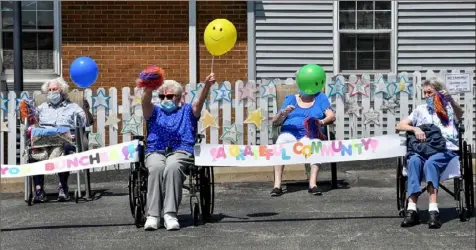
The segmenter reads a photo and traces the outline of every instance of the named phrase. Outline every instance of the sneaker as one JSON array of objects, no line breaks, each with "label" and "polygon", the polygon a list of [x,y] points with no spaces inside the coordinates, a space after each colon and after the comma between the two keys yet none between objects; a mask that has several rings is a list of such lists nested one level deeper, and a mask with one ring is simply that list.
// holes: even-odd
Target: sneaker
[{"label": "sneaker", "polygon": [[70,199],[69,195],[68,190],[67,188],[60,187],[59,190],[58,197],[58,201],[68,201]]},{"label": "sneaker", "polygon": [[411,210],[407,210],[405,215],[404,219],[401,224],[401,227],[411,227],[420,224],[419,216],[417,211]]},{"label": "sneaker", "polygon": [[281,196],[283,193],[282,188],[273,188],[273,189],[270,194],[272,195],[270,196]]},{"label": "sneaker", "polygon": [[318,196],[322,195],[322,193],[317,186],[315,186],[313,187],[308,189],[308,193]]},{"label": "sneaker", "polygon": [[429,212],[429,216],[428,225],[429,229],[437,229],[441,228],[442,224],[440,219],[439,212],[437,211],[431,211]]},{"label": "sneaker", "polygon": [[152,216],[148,216],[145,223],[144,228],[144,230],[150,231],[159,229],[158,228],[158,221],[157,217]]},{"label": "sneaker", "polygon": [[164,225],[166,229],[170,231],[173,230],[179,230],[180,228],[180,224],[179,226],[178,220],[175,213],[166,213],[164,216]]},{"label": "sneaker", "polygon": [[47,199],[45,191],[43,189],[39,189],[35,191],[35,195],[34,200],[35,203],[42,203],[47,201]]}]

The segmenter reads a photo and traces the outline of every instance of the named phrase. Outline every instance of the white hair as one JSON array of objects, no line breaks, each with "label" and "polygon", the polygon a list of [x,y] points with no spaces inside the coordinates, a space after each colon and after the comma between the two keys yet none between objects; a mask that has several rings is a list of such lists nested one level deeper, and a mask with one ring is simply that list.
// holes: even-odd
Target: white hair
[{"label": "white hair", "polygon": [[445,90],[445,86],[443,80],[439,77],[432,77],[426,80],[422,83],[423,87],[428,86],[429,86],[433,88],[437,91]]},{"label": "white hair", "polygon": [[60,88],[60,92],[63,96],[66,99],[68,96],[69,90],[69,86],[65,80],[61,77],[59,77],[54,79],[46,81],[42,86],[41,89],[42,92],[46,94],[48,91],[49,84],[56,83],[58,84]]},{"label": "white hair", "polygon": [[181,97],[183,93],[183,89],[182,85],[178,82],[174,80],[164,80],[164,82],[160,88],[158,90],[159,93],[163,93],[165,91],[169,89],[173,90],[173,91],[176,96],[177,97]]}]

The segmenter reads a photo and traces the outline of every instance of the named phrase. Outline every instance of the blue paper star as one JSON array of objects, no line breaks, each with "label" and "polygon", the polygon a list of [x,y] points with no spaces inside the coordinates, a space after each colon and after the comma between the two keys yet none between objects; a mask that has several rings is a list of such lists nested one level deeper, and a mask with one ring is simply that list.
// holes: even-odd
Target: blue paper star
[{"label": "blue paper star", "polygon": [[396,83],[397,87],[395,91],[395,94],[397,94],[401,92],[404,92],[411,96],[412,96],[412,92],[413,86],[412,82],[408,81],[406,77],[402,76],[401,76],[398,82]]},{"label": "blue paper star", "polygon": [[268,97],[275,98],[276,96],[276,91],[275,93],[276,87],[276,85],[273,79],[266,84],[262,85],[261,87],[263,90],[261,94],[261,98],[270,98]]},{"label": "blue paper star", "polygon": [[8,98],[4,98],[2,95],[1,100],[1,110],[5,111],[3,112],[8,112],[8,100],[9,102]]},{"label": "blue paper star", "polygon": [[[192,88],[190,91],[192,95],[192,97],[190,103],[194,103],[196,96],[198,100],[198,98],[201,93],[201,91],[204,87],[204,84],[202,83],[200,83],[196,85],[195,89],[192,90]],[[205,104],[208,104],[209,102],[208,98],[206,99],[205,100]]]},{"label": "blue paper star", "polygon": [[20,98],[16,98],[16,110],[20,109],[19,108],[19,103],[24,100],[28,101],[28,102],[32,100],[32,99],[29,98],[29,96],[28,92],[25,92],[21,93],[21,94]]},{"label": "blue paper star", "polygon": [[345,97],[344,93],[344,89],[345,85],[342,83],[340,79],[336,79],[336,81],[328,85],[330,89],[329,96],[330,97],[338,95],[342,97],[340,98],[344,98]]},{"label": "blue paper star", "polygon": [[222,100],[224,100],[229,102],[233,101],[231,99],[231,90],[227,88],[225,84],[222,84],[220,88],[219,89],[215,89],[214,92],[216,93],[214,101],[216,102]]},{"label": "blue paper star", "polygon": [[92,107],[93,109],[98,107],[101,106],[106,107],[104,108],[109,109],[109,104],[108,100],[111,98],[108,96],[106,96],[105,92],[103,89],[99,90],[99,91],[97,96],[93,96],[92,99],[93,104]]}]

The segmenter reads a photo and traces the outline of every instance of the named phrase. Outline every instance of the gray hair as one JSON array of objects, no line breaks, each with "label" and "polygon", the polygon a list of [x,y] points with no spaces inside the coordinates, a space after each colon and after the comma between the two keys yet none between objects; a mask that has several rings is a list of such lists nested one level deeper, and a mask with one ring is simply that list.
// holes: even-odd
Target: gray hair
[{"label": "gray hair", "polygon": [[423,87],[428,86],[432,87],[433,88],[437,91],[445,90],[445,86],[443,80],[439,77],[432,77],[428,79],[427,79],[422,83]]},{"label": "gray hair", "polygon": [[46,81],[42,86],[41,89],[42,92],[46,94],[48,91],[49,84],[56,83],[58,84],[60,88],[60,92],[63,96],[66,99],[68,96],[69,90],[69,86],[65,80],[61,77],[59,77],[54,79]]},{"label": "gray hair", "polygon": [[181,97],[183,93],[183,89],[182,85],[178,82],[174,80],[164,80],[164,82],[162,86],[158,89],[159,94],[160,93],[164,91],[169,89],[173,90],[173,91],[176,96],[177,97]]}]

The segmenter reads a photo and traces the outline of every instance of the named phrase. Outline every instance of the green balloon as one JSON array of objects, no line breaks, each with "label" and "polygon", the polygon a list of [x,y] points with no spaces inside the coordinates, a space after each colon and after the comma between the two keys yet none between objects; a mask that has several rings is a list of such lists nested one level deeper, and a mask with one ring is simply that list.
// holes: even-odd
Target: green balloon
[{"label": "green balloon", "polygon": [[309,95],[313,95],[319,93],[323,88],[326,82],[326,74],[322,67],[314,64],[309,64],[302,67],[298,72],[296,78],[296,82],[299,89],[302,93]]}]

